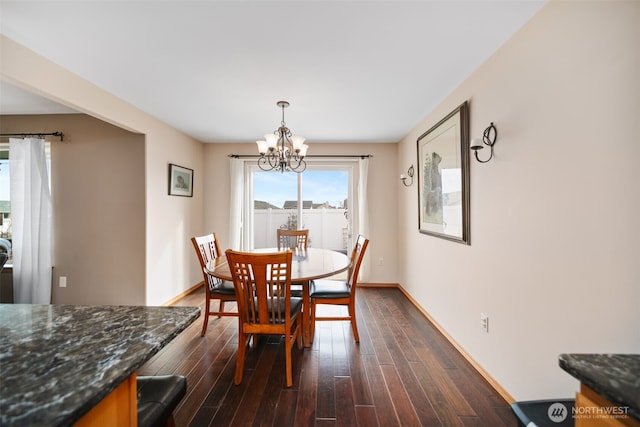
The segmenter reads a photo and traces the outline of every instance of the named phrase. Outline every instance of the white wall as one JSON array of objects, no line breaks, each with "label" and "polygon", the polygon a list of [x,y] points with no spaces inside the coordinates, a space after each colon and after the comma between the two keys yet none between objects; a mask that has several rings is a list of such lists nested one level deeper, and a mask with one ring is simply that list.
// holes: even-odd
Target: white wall
[{"label": "white wall", "polygon": [[[573,396],[578,382],[558,367],[558,354],[576,352],[640,352],[640,191],[636,188],[640,180],[640,48],[640,2],[551,2],[402,140],[399,147],[399,171],[416,158],[416,138],[463,101],[470,100],[470,135],[479,137],[492,120],[499,131],[493,161],[483,165],[471,160],[471,247],[417,233],[417,188],[399,194],[400,283],[493,378],[517,400]],[[490,317],[490,333],[483,332],[478,324],[481,311]]]}]

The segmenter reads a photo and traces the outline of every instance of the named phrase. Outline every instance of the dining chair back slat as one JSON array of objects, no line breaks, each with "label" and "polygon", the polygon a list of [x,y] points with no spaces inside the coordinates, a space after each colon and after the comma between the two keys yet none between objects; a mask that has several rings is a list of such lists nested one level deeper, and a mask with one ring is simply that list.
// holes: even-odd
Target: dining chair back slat
[{"label": "dining chair back slat", "polygon": [[309,229],[297,230],[277,229],[277,236],[278,248],[279,250],[288,249],[307,249],[308,244]]},{"label": "dining chair back slat", "polygon": [[[278,250],[291,249],[295,249],[305,251],[308,246],[309,229],[297,230],[278,229],[277,232]],[[302,296],[304,283],[292,283],[292,296]]]}]

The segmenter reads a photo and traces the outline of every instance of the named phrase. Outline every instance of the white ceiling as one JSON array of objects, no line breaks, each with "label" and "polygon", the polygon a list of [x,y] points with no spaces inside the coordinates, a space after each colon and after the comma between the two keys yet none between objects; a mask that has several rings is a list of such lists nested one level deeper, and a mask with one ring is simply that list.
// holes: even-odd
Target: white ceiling
[{"label": "white ceiling", "polygon": [[[0,1],[0,30],[3,34],[202,142],[252,142],[278,127],[281,117],[276,102],[282,99],[291,102],[284,118],[294,133],[304,135],[309,142],[397,142],[544,5],[545,0],[397,1],[338,0],[258,1],[233,0],[167,1],[8,1]],[[56,105],[5,83],[0,86],[0,114],[54,113]]]}]

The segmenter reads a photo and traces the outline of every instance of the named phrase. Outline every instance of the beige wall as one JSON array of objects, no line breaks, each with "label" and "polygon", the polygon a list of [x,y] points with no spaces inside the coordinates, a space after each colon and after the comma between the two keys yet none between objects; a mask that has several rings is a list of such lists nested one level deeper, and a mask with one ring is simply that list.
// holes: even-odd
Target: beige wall
[{"label": "beige wall", "polygon": [[[397,211],[398,193],[405,190],[401,183],[396,169],[397,159],[397,144],[315,144],[310,140],[309,154],[318,155],[354,155],[371,154],[368,184],[369,210],[369,236],[370,242],[365,258],[368,263],[368,274],[362,279],[368,282],[383,283],[399,283],[397,270],[398,260],[396,235],[398,230]],[[227,245],[229,232],[229,163],[228,154],[256,155],[257,147],[253,144],[207,144],[205,148],[205,184],[207,191],[205,199],[205,230],[216,231],[223,246]],[[379,265],[379,258],[383,258],[383,264]]]},{"label": "beige wall", "polygon": [[[417,190],[401,192],[399,218],[400,282],[473,358],[518,400],[572,396],[578,383],[558,366],[558,354],[576,352],[640,352],[640,221],[640,193],[635,186],[639,182],[640,136],[640,48],[640,2],[551,2],[437,107],[399,144],[399,169],[415,159],[416,138],[464,100],[470,100],[470,134],[479,136],[492,120],[499,130],[494,159],[488,164],[471,163],[471,247],[418,234],[416,228]],[[490,333],[483,332],[478,324],[481,311],[489,316]]]},{"label": "beige wall", "polygon": [[[155,126],[147,132],[146,160],[147,176],[147,239],[146,243],[147,259],[147,304],[155,305],[164,303],[202,280],[195,254],[190,239],[202,230],[204,194],[203,173],[203,144],[189,138],[168,126]],[[170,162],[194,170],[194,192],[193,197],[168,196],[168,166]]]},{"label": "beige wall", "polygon": [[[127,130],[145,135],[144,161],[136,166],[144,171],[145,243],[144,282],[134,285],[144,289],[144,301],[149,305],[162,304],[193,285],[195,267],[193,251],[189,239],[203,228],[202,144],[183,134],[143,112],[7,38],[0,34],[0,79]],[[195,170],[194,198],[168,196],[168,163],[174,163]],[[122,250],[119,245],[104,250]]]},{"label": "beige wall", "polygon": [[[53,278],[52,301],[56,304],[145,304],[145,230],[144,136],[129,132],[84,114],[62,115],[1,116],[0,128],[3,133],[41,132],[62,131],[65,135],[64,141],[51,137],[51,164],[53,220]],[[59,276],[67,276],[67,288],[58,287]]]}]

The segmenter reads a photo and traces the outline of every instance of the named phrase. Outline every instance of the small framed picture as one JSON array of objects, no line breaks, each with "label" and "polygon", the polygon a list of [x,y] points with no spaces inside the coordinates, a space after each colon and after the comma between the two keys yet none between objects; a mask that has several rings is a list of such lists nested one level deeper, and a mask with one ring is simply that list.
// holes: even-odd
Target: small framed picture
[{"label": "small framed picture", "polygon": [[194,173],[193,169],[183,167],[173,164],[169,164],[169,188],[168,195],[191,197],[193,196],[193,179]]}]

